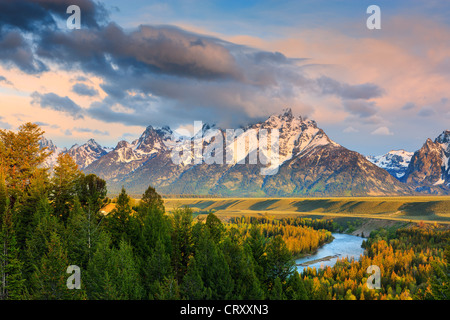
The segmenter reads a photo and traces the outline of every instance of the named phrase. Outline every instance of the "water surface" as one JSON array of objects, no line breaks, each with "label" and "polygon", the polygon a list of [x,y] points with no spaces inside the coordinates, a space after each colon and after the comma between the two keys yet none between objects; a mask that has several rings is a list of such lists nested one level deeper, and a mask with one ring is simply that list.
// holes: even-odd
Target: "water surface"
[{"label": "water surface", "polygon": [[[318,269],[327,266],[333,266],[336,262],[338,258],[341,259],[347,256],[349,260],[353,258],[358,261],[360,256],[364,253],[364,249],[360,247],[362,243],[365,238],[360,237],[346,234],[337,233],[333,233],[334,240],[330,243],[326,244],[318,249],[317,253],[310,256],[299,259],[296,260],[296,264],[301,264],[310,261],[322,258],[329,256],[339,256],[329,259],[331,260],[317,262],[309,265],[309,267]],[[306,266],[297,266],[298,273],[301,273]]]}]

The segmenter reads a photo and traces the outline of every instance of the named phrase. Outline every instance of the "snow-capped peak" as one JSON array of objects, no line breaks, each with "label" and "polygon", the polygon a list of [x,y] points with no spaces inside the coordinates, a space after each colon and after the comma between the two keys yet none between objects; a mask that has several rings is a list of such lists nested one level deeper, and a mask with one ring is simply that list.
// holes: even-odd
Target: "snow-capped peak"
[{"label": "snow-capped peak", "polygon": [[373,156],[367,156],[366,158],[371,162],[379,167],[384,169],[388,171],[392,175],[398,179],[404,176],[408,166],[414,153],[401,149],[399,150],[392,150],[387,153],[383,155]]},{"label": "snow-capped peak", "polygon": [[89,139],[86,143],[80,146],[77,144],[73,145],[67,152],[75,161],[81,169],[85,168],[90,164],[104,155],[109,153],[93,139]]}]

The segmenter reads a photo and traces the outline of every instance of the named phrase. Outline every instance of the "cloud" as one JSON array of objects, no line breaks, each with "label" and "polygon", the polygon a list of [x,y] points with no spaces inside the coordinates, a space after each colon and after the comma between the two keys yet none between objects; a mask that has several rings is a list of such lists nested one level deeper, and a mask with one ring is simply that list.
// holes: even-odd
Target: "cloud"
[{"label": "cloud", "polygon": [[376,114],[378,110],[378,109],[375,102],[371,101],[361,100],[344,100],[343,103],[344,108],[353,115],[363,118],[367,118],[372,116]]},{"label": "cloud", "polygon": [[80,7],[82,14],[82,25],[88,27],[99,27],[99,23],[103,23],[108,20],[108,12],[102,4],[89,0],[16,0],[12,1],[0,1],[0,20],[3,26],[14,27],[26,31],[34,31],[46,28],[56,28],[56,19],[67,19],[69,16],[66,12],[68,6],[76,4]]},{"label": "cloud", "polygon": [[380,127],[370,133],[373,135],[384,135],[388,136],[389,135],[393,135],[393,134],[387,127],[383,126],[384,127]]},{"label": "cloud", "polygon": [[384,94],[384,89],[374,84],[370,83],[361,84],[357,85],[351,85],[344,83],[338,81],[328,77],[323,76],[316,80],[323,94],[333,94],[340,97],[344,99],[370,99],[379,97]]},{"label": "cloud", "polygon": [[413,102],[409,102],[407,103],[404,105],[403,105],[401,109],[404,110],[410,110],[416,108],[416,104],[413,103]]},{"label": "cloud", "polygon": [[54,93],[41,94],[35,91],[30,95],[32,99],[31,104],[37,104],[44,108],[50,109],[64,113],[70,116],[75,120],[84,118],[83,114],[84,110],[78,105],[66,96],[67,97],[62,97]]},{"label": "cloud", "polygon": [[19,31],[2,32],[0,27],[0,62],[7,67],[17,66],[21,70],[30,74],[37,74],[48,70],[47,66],[40,60],[36,58],[33,52],[31,44],[27,41]]},{"label": "cloud", "polygon": [[98,91],[94,88],[86,85],[82,83],[77,83],[72,87],[72,91],[78,94],[78,95],[85,96],[93,97],[98,95]]},{"label": "cloud", "polygon": [[59,129],[60,127],[60,126],[55,124],[51,124],[44,122],[36,121],[37,122],[33,122],[41,127],[49,127],[53,129]]},{"label": "cloud", "polygon": [[12,126],[9,123],[2,121],[3,117],[1,115],[0,117],[0,129],[11,129]]},{"label": "cloud", "polygon": [[[9,68],[15,66],[19,68],[20,70],[29,74],[38,74],[49,70],[48,66],[44,64],[42,60],[37,58],[34,52],[34,43],[40,37],[42,32],[52,32],[57,30],[57,20],[66,20],[69,16],[66,12],[68,6],[75,4],[79,6],[82,12],[82,27],[89,28],[99,28],[101,24],[108,20],[108,12],[102,4],[89,0],[16,0],[14,1],[0,1],[0,59],[1,63]],[[27,38],[23,37],[27,32]]]},{"label": "cloud", "polygon": [[[59,11],[70,1],[42,0],[21,0],[17,3],[27,4],[25,11],[35,6],[37,12],[24,14],[27,21],[7,19],[8,30],[33,30],[32,39],[19,43],[25,49],[24,59],[18,60],[19,55],[10,53],[3,62],[18,66],[23,72],[40,73],[48,70],[47,61],[51,61],[51,67],[60,70],[83,72],[86,76],[78,76],[76,84],[71,88],[77,95],[93,97],[98,95],[98,89],[83,83],[92,75],[100,79],[100,86],[107,96],[83,109],[77,103],[66,96],[33,94],[33,102],[47,108],[63,112],[77,119],[87,115],[99,121],[129,125],[176,125],[199,119],[209,122],[220,120],[220,125],[233,126],[245,125],[289,106],[296,112],[305,116],[314,113],[312,104],[303,100],[304,95],[320,97],[332,95],[341,98],[347,111],[359,117],[368,119],[378,111],[375,103],[367,100],[383,96],[384,89],[372,83],[350,84],[324,76],[315,78],[308,74],[302,66],[309,60],[300,57],[290,58],[280,52],[265,51],[237,44],[215,37],[190,32],[177,27],[141,25],[133,29],[124,29],[113,22],[106,23],[107,14],[103,7],[89,0],[85,0],[79,5],[88,7],[87,29],[75,30],[57,29],[54,24],[68,15]],[[48,26],[34,29],[37,21],[48,21]],[[96,23],[93,18],[103,18]],[[86,21],[83,9],[82,21]],[[4,52],[0,46],[0,56]]]},{"label": "cloud", "polygon": [[91,133],[97,135],[109,136],[109,132],[107,131],[101,131],[97,129],[84,128],[77,127],[72,129],[72,130],[75,131],[82,133]]},{"label": "cloud", "polygon": [[0,82],[2,82],[8,85],[13,85],[12,82],[11,82],[5,77],[0,75]]},{"label": "cloud", "polygon": [[418,113],[418,116],[423,117],[429,117],[435,114],[435,110],[431,107],[429,106],[425,106],[427,107],[423,107]]},{"label": "cloud", "polygon": [[355,133],[360,131],[356,129],[351,126],[348,127],[343,130],[343,132],[348,133]]}]

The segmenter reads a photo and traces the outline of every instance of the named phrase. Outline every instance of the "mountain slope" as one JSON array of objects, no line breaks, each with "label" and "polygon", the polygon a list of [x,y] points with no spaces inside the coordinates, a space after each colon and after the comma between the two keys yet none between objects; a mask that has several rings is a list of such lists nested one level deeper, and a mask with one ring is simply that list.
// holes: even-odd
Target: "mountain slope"
[{"label": "mountain slope", "polygon": [[105,149],[98,144],[94,139],[90,139],[84,144],[80,146],[76,144],[70,148],[67,152],[75,161],[81,169],[83,169],[96,160],[99,159],[108,153]]},{"label": "mountain slope", "polygon": [[414,154],[404,176],[403,176],[401,180],[406,183],[414,184],[419,186],[418,190],[426,190],[430,192],[437,193],[444,192],[450,185],[450,170],[449,166],[450,150],[450,131],[446,130],[439,135],[434,141],[427,139],[423,146],[418,150]]},{"label": "mountain slope", "polygon": [[[287,109],[281,115],[273,115],[265,121],[235,131],[236,138],[227,140],[227,131],[205,125],[202,131],[203,137],[197,135],[186,142],[194,151],[194,146],[199,146],[204,159],[199,164],[188,157],[186,162],[178,164],[173,161],[173,146],[177,144],[170,128],[158,129],[149,126],[140,138],[130,143],[123,141],[111,152],[90,164],[84,171],[94,173],[107,180],[111,192],[118,192],[123,184],[131,194],[142,194],[148,184],[156,187],[159,192],[167,194],[217,194],[227,196],[280,196],[303,195],[315,196],[336,195],[394,195],[410,194],[411,190],[384,170],[373,164],[357,152],[351,151],[332,141],[314,121],[292,116],[292,110]],[[272,142],[271,132],[279,132],[278,144],[263,145],[265,131],[269,137],[267,141]],[[233,161],[227,161],[228,152],[232,146],[239,148],[243,152],[231,154]],[[249,143],[245,144],[245,137],[258,140],[253,144]],[[272,146],[278,146],[279,153],[273,152]]]}]

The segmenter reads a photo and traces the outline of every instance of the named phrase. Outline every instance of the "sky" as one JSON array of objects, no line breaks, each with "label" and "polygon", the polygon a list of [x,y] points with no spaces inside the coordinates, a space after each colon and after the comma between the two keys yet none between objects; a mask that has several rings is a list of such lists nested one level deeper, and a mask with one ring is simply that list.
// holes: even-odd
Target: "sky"
[{"label": "sky", "polygon": [[[76,143],[81,145],[92,137],[103,146],[113,147],[121,140],[132,141],[138,137],[148,125],[176,128],[191,128],[195,120],[213,124],[223,128],[235,128],[263,120],[290,107],[295,115],[315,120],[331,139],[348,148],[366,155],[377,155],[399,149],[414,151],[420,148],[427,138],[435,139],[442,131],[450,128],[450,2],[429,0],[387,1],[314,0],[294,1],[249,0],[245,1],[181,0],[166,1],[122,0],[0,0],[0,128],[14,130],[27,121],[37,123],[45,130],[45,136],[59,146],[68,148]],[[72,14],[65,12],[70,5],[80,6],[81,29],[68,29],[66,21]],[[366,21],[372,15],[366,11],[371,4],[379,6],[381,29],[368,29]]]}]

